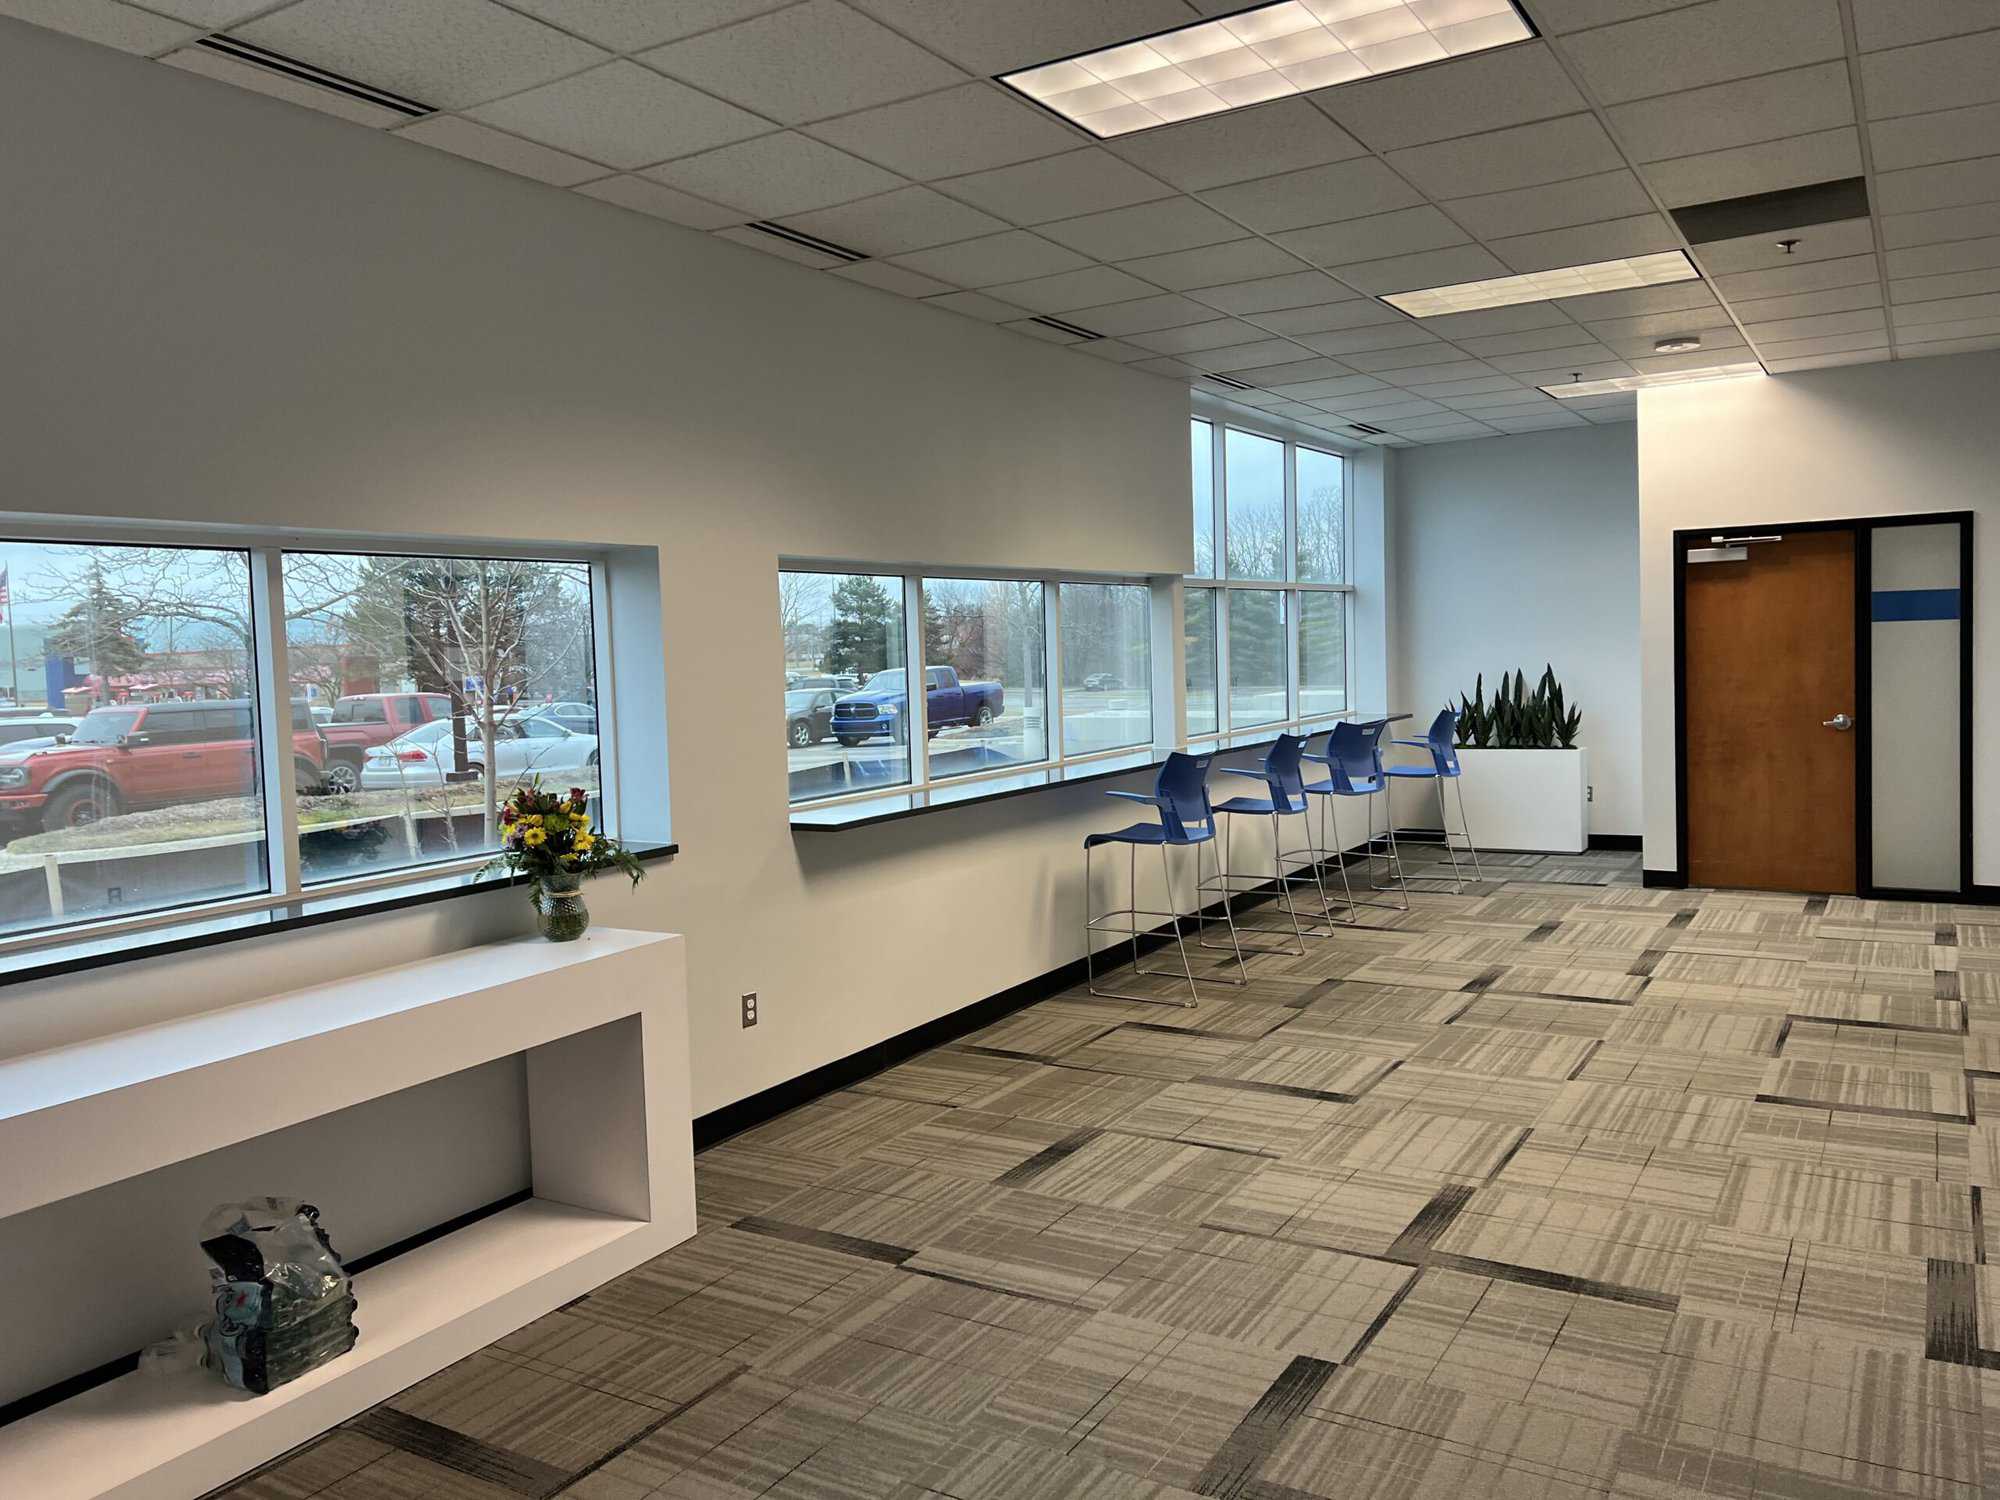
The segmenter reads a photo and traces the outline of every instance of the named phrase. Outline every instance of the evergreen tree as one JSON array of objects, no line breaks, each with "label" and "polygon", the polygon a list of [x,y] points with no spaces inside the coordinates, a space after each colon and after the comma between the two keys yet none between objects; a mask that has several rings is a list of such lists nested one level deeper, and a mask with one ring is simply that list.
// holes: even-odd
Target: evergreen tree
[{"label": "evergreen tree", "polygon": [[139,620],[137,609],[110,588],[101,568],[92,566],[83,590],[83,598],[73,604],[45,634],[45,650],[52,655],[85,659],[94,673],[105,678],[136,673],[143,666],[148,650],[134,628]]},{"label": "evergreen tree", "polygon": [[844,576],[831,593],[833,617],[829,626],[821,666],[826,673],[874,673],[900,663],[902,655],[900,609],[888,590],[873,578],[865,575]]}]

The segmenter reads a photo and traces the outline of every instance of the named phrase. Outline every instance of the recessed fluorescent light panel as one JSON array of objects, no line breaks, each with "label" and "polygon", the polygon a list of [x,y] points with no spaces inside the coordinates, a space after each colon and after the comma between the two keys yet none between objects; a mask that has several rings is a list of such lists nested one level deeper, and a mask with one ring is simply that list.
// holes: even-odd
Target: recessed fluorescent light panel
[{"label": "recessed fluorescent light panel", "polygon": [[1379,299],[1413,317],[1422,318],[1697,279],[1700,274],[1683,251],[1674,251],[1386,295]]},{"label": "recessed fluorescent light panel", "polygon": [[1561,399],[1614,394],[1648,388],[1714,381],[1760,375],[1764,373],[1760,363],[1751,361],[1725,365],[1544,386],[1538,387],[1545,393]]},{"label": "recessed fluorescent light panel", "polygon": [[1115,137],[1530,39],[1535,32],[1510,0],[1281,0],[1227,16],[1000,77],[999,81],[1100,138]]}]

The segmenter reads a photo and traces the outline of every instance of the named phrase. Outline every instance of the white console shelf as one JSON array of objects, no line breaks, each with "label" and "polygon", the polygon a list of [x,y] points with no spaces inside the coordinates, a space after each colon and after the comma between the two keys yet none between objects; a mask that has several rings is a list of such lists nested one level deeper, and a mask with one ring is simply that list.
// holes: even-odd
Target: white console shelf
[{"label": "white console shelf", "polygon": [[695,1232],[684,952],[677,935],[599,929],[562,946],[528,939],[473,949],[0,1063],[0,1219],[518,1052],[526,1056],[532,1189],[531,1198],[356,1276],[358,1343],[349,1354],[263,1398],[234,1393],[207,1371],[160,1378],[129,1374],[0,1430],[0,1494],[48,1499],[191,1500],[667,1249]]}]

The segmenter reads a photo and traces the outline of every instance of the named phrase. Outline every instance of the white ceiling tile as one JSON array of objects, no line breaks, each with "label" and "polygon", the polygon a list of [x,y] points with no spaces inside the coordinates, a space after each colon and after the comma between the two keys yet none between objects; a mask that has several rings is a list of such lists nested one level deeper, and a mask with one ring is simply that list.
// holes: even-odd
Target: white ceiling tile
[{"label": "white ceiling tile", "polygon": [[645,52],[639,60],[673,77],[782,123],[795,125],[927,93],[964,80],[963,72],[836,0],[809,1]]},{"label": "white ceiling tile", "polygon": [[1886,347],[1887,335],[1879,329],[1781,341],[1759,341],[1756,347],[1761,358],[1783,360],[1815,355],[1859,351]]},{"label": "white ceiling tile", "polygon": [[1186,25],[1199,18],[1177,0],[991,0],[853,0],[860,9],[971,71],[991,75],[1058,59]]},{"label": "white ceiling tile", "polygon": [[[1740,352],[1745,348],[1746,340],[1734,326],[1708,327],[1688,325],[1674,328],[1669,335],[1676,338],[1691,337],[1698,341],[1700,355],[1690,354],[1688,358],[1698,364],[1708,365],[1720,362],[1734,362],[1748,357]],[[1658,357],[1658,337],[1647,336],[1638,338],[1605,338],[1601,340],[1614,354],[1637,363]]]},{"label": "white ceiling tile", "polygon": [[925,298],[925,305],[990,323],[1000,323],[1018,319],[1025,310],[978,292],[961,291]]},{"label": "white ceiling tile", "polygon": [[1991,0],[1852,0],[1857,42],[1862,51],[1873,51],[1988,29],[2000,23]]},{"label": "white ceiling tile", "polygon": [[[1310,352],[1287,340],[1269,339],[1203,352],[1202,368],[1250,381],[1252,371],[1263,372],[1281,366],[1294,372],[1288,379],[1298,381],[1341,374],[1341,369],[1324,360],[1315,360]],[[1301,369],[1297,367],[1310,363],[1311,369]]]},{"label": "white ceiling tile", "polygon": [[480,162],[493,167],[558,186],[570,186],[606,175],[599,165],[458,116],[440,114],[418,120],[393,133],[399,137]]},{"label": "white ceiling tile", "polygon": [[1376,326],[1298,335],[1296,341],[1318,353],[1338,357],[1350,354],[1390,348],[1441,345],[1442,341],[1410,320]]},{"label": "white ceiling tile", "polygon": [[[1340,360],[1353,369],[1366,373],[1380,374],[1393,382],[1396,376],[1386,373],[1429,365],[1458,365],[1467,363],[1462,352],[1452,345],[1437,342],[1432,344],[1402,346],[1343,354]],[[1481,368],[1478,373],[1491,373],[1488,369]]]},{"label": "white ceiling tile", "polygon": [[1879,307],[1883,304],[1879,279],[1870,282],[1837,288],[1755,299],[1731,300],[1731,310],[1745,325],[1766,323],[1776,320]]},{"label": "white ceiling tile", "polygon": [[1493,374],[1475,378],[1439,383],[1426,382],[1423,387],[1430,396],[1455,406],[1473,400],[1484,398],[1505,399],[1509,396],[1523,396],[1533,394],[1512,377],[1498,374]]},{"label": "white ceiling tile", "polygon": [[750,217],[766,219],[805,212],[885,192],[903,184],[899,176],[797,132],[777,132],[651,167],[644,174],[670,186],[743,209]]},{"label": "white ceiling tile", "polygon": [[1608,261],[1678,249],[1683,242],[1671,224],[1657,213],[1650,212],[1627,218],[1487,241],[1489,247],[1512,271],[1523,273]]},{"label": "white ceiling tile", "polygon": [[1889,275],[1893,278],[1922,277],[1948,273],[1980,270],[2000,265],[2000,234],[1888,250],[1885,258]]},{"label": "white ceiling tile", "polygon": [[1131,363],[1147,358],[1149,351],[1116,339],[1106,337],[1081,343],[1074,346],[1077,352],[1118,363]]},{"label": "white ceiling tile", "polygon": [[1284,232],[1273,236],[1278,244],[1305,259],[1324,265],[1342,265],[1392,256],[1470,244],[1469,237],[1439,209],[1427,204],[1379,215]]},{"label": "white ceiling tile", "polygon": [[1033,320],[1021,320],[1000,325],[1009,330],[1044,342],[1067,346],[1085,342],[1080,336]]},{"label": "white ceiling tile", "polygon": [[1340,402],[1366,392],[1390,389],[1386,383],[1372,376],[1351,375],[1330,377],[1289,387],[1295,395],[1327,410],[1335,410]]},{"label": "white ceiling tile", "polygon": [[[1874,253],[1874,227],[1866,217],[1784,231],[1767,232],[1694,246],[1694,256],[1706,275],[1723,276],[1746,271],[1793,267],[1806,262]],[[1790,250],[1783,249],[1778,242],[1789,238],[1795,242]]]},{"label": "white ceiling tile", "polygon": [[2000,203],[1989,203],[1900,215],[1882,215],[1881,222],[1884,244],[1891,249],[1926,245],[1943,241],[1977,238],[2000,234]]},{"label": "white ceiling tile", "polygon": [[233,34],[247,41],[439,108],[461,108],[562,77],[606,58],[603,50],[488,0],[427,0],[421,5],[383,5],[377,0],[302,0],[234,29]]},{"label": "white ceiling tile", "polygon": [[977,237],[1006,229],[1002,222],[921,185],[909,185],[875,197],[785,218],[784,226],[871,256],[886,256]]},{"label": "white ceiling tile", "polygon": [[1505,433],[1514,434],[1568,427],[1581,427],[1589,424],[1581,415],[1559,410],[1542,415],[1530,417],[1512,417],[1490,416],[1485,420]]},{"label": "white ceiling tile", "polygon": [[1514,305],[1424,319],[1425,329],[1449,340],[1552,327],[1566,327],[1576,336],[1575,326],[1558,304],[1545,302]]},{"label": "white ceiling tile", "polygon": [[1167,197],[1171,188],[1101,148],[1091,147],[1055,156],[939,181],[939,189],[1016,224],[1030,225]]},{"label": "white ceiling tile", "polygon": [[1607,111],[1614,132],[1637,162],[1693,155],[1849,125],[1854,122],[1853,97],[1845,58],[1812,66],[1629,103]]},{"label": "white ceiling tile", "polygon": [[1814,291],[1878,283],[1881,271],[1874,255],[1870,254],[1776,265],[1766,270],[1744,272],[1718,277],[1715,284],[1722,295],[1732,301],[1790,295]]},{"label": "white ceiling tile", "polygon": [[900,296],[911,298],[929,298],[952,290],[947,284],[882,261],[868,260],[848,265],[831,268],[828,274]]},{"label": "white ceiling tile", "polygon": [[1946,298],[2000,291],[2000,263],[1988,269],[1965,271],[1941,275],[1894,279],[1889,282],[1891,302],[1898,305],[1938,298]]},{"label": "white ceiling tile", "polygon": [[1211,189],[1201,194],[1204,200],[1249,228],[1264,233],[1365,216],[1422,203],[1424,197],[1375,157],[1364,157]]},{"label": "white ceiling tile", "polygon": [[1111,148],[1119,155],[1180,188],[1193,191],[1366,155],[1366,149],[1303,98],[1294,97],[1117,139]]},{"label": "white ceiling tile", "polygon": [[508,0],[512,6],[617,52],[633,52],[692,34],[741,21],[790,3],[794,0],[674,0],[668,5],[658,0]]},{"label": "white ceiling tile", "polygon": [[1545,43],[1533,42],[1449,60],[1431,67],[1351,83],[1313,95],[1316,105],[1368,147],[1377,152],[1493,130],[1579,110],[1586,104]]},{"label": "white ceiling tile", "polygon": [[736,226],[715,231],[715,238],[728,241],[770,255],[816,269],[827,269],[844,263],[837,258],[743,226]]},{"label": "white ceiling tile", "polygon": [[1007,95],[990,83],[977,82],[816,124],[809,133],[864,158],[914,178],[928,179],[965,174],[1065,152],[1085,143],[1082,133]]},{"label": "white ceiling tile", "polygon": [[144,9],[185,22],[206,32],[220,31],[236,25],[261,12],[275,8],[274,0],[149,0]]},{"label": "white ceiling tile", "polygon": [[1507,275],[1507,268],[1487,250],[1474,244],[1330,268],[1341,280],[1361,291],[1371,295],[1449,285]]},{"label": "white ceiling tile", "polygon": [[1551,398],[1543,396],[1529,388],[1510,382],[1511,389],[1449,397],[1447,403],[1455,409],[1466,411],[1476,411],[1484,409],[1517,410],[1530,404],[1523,397],[1531,397],[1538,401],[1546,401]]},{"label": "white ceiling tile", "polygon": [[[1158,295],[1075,309],[1071,315],[1072,320],[1103,333],[1125,336],[1211,321],[1217,316],[1213,308],[1178,295]],[[1259,331],[1253,328],[1248,337],[1259,337]]]},{"label": "white ceiling tile", "polygon": [[1640,315],[1584,320],[1582,326],[1592,335],[1608,343],[1620,340],[1652,340],[1658,337],[1693,331],[1707,324],[1711,326],[1726,323],[1727,319],[1711,308],[1648,313]]},{"label": "white ceiling tile", "polygon": [[1693,281],[1559,299],[1551,305],[1567,317],[1579,320],[1600,320],[1658,313],[1678,313],[1715,309],[1718,305],[1715,294],[1705,282]]},{"label": "white ceiling tile", "polygon": [[1377,405],[1351,405],[1344,407],[1340,413],[1374,425],[1428,416],[1453,416],[1451,409],[1436,402],[1420,398],[1413,399],[1392,390],[1393,400]]},{"label": "white ceiling tile", "polygon": [[1589,372],[1607,365],[1614,366],[1617,372],[1631,373],[1629,366],[1617,359],[1603,345],[1580,334],[1576,344],[1560,350],[1532,351],[1510,355],[1493,355],[1486,361],[1499,370],[1510,373],[1561,370],[1582,372],[1585,378],[1610,378]]},{"label": "white ceiling tile", "polygon": [[1575,325],[1566,325],[1481,336],[1458,336],[1454,341],[1468,352],[1482,357],[1499,354],[1509,354],[1567,347],[1576,343],[1578,335]]},{"label": "white ceiling tile", "polygon": [[1772,375],[1815,369],[1885,361],[1891,357],[1891,351],[1885,347],[1858,351],[1785,359],[1765,357],[1763,363]]},{"label": "white ceiling tile", "polygon": [[1443,207],[1472,234],[1485,240],[1626,217],[1651,210],[1652,204],[1637,176],[1622,168],[1556,183],[1448,200]]},{"label": "white ceiling tile", "polygon": [[[1262,331],[1237,319],[1217,318],[1206,322],[1125,335],[1134,343],[1155,353],[1168,354],[1188,354],[1200,351],[1241,345],[1259,339]],[[1094,325],[1075,313],[1070,313],[1070,320],[1094,329]]]},{"label": "white ceiling tile", "polygon": [[[197,45],[178,49],[159,60],[168,65],[370,127],[384,128],[407,123],[411,116],[347,94],[251,64],[229,55]],[[604,168],[588,164],[582,177],[603,175]],[[450,116],[434,116],[430,119],[454,119]]]},{"label": "white ceiling tile", "polygon": [[1557,43],[1601,103],[1612,104],[1843,57],[1844,44],[1837,0],[1712,0],[1708,3],[1567,36]]},{"label": "white ceiling tile", "polygon": [[1544,34],[1553,35],[1625,21],[1695,3],[1700,0],[1524,0],[1525,6]]},{"label": "white ceiling tile", "polygon": [[1832,335],[1875,332],[1885,327],[1882,309],[1876,308],[1746,324],[1744,330],[1753,343],[1781,342]]},{"label": "white ceiling tile", "polygon": [[621,60],[467,111],[477,120],[574,154],[622,168],[633,168],[700,151],[766,132],[770,127],[761,119],[629,61]]},{"label": "white ceiling tile", "polygon": [[1348,367],[1333,360],[1320,357],[1307,356],[1302,358],[1246,368],[1226,369],[1221,365],[1214,366],[1248,383],[1267,387],[1278,384],[1296,384],[1354,373]]},{"label": "white ceiling tile", "polygon": [[1337,303],[1246,314],[1247,319],[1275,333],[1296,337],[1314,333],[1403,322],[1402,314],[1372,298],[1358,297],[1349,292],[1348,299]]},{"label": "white ceiling tile", "polygon": [[0,0],[0,14],[130,53],[153,57],[192,40],[200,29],[112,0]]},{"label": "white ceiling tile", "polygon": [[1871,120],[1993,102],[2000,97],[2000,29],[1891,51],[1866,53],[1861,60],[1864,108]]},{"label": "white ceiling tile", "polygon": [[1867,128],[1873,167],[1879,172],[2000,153],[2000,102],[1873,121]]},{"label": "white ceiling tile", "polygon": [[2000,201],[2000,154],[1981,158],[1877,173],[1874,182],[1874,201],[1877,211],[1885,215],[1917,212]]},{"label": "white ceiling tile", "polygon": [[999,234],[899,256],[896,262],[905,268],[962,286],[982,287],[1078,269],[1088,265],[1086,258],[1023,230],[1012,230]]},{"label": "white ceiling tile", "polygon": [[1913,330],[1924,325],[1978,319],[2000,318],[2000,292],[1897,304],[1894,315],[1898,338],[1917,337]]},{"label": "white ceiling tile", "polygon": [[1241,238],[1241,227],[1195,200],[1182,196],[1090,214],[1040,226],[1039,233],[1099,260],[1121,260],[1221,243]]},{"label": "white ceiling tile", "polygon": [[1975,352],[2000,348],[2000,331],[1982,336],[1960,338],[1936,342],[1913,342],[1899,343],[1896,347],[1897,356],[1904,359]]},{"label": "white ceiling tile", "polygon": [[1389,163],[1434,199],[1455,198],[1536,185],[1608,171],[1624,165],[1621,155],[1594,116],[1579,114],[1470,137],[1390,152]]},{"label": "white ceiling tile", "polygon": [[[1371,371],[1380,377],[1413,392],[1426,392],[1434,386],[1460,383],[1481,378],[1499,378],[1493,368],[1482,361],[1460,357],[1455,359],[1434,358],[1428,348],[1404,352],[1423,356],[1424,363],[1408,366],[1387,366]],[[1370,360],[1383,359],[1398,351],[1381,351],[1363,357]]]},{"label": "white ceiling tile", "polygon": [[1191,290],[1190,295],[1201,302],[1231,314],[1250,314],[1322,305],[1328,302],[1350,298],[1355,294],[1322,272],[1305,271],[1290,274]]},{"label": "white ceiling tile", "polygon": [[1099,303],[1142,296],[1153,289],[1131,276],[1110,266],[1090,266],[1054,275],[988,287],[991,294],[1039,313],[1060,313]]},{"label": "white ceiling tile", "polygon": [[1136,259],[1122,263],[1127,270],[1166,289],[1178,291],[1229,282],[1293,273],[1307,268],[1300,260],[1264,240],[1246,239],[1229,243]]},{"label": "white ceiling tile", "polygon": [[1837,129],[1642,165],[1638,170],[1668,207],[1675,207],[1763,193],[1861,175],[1862,163],[1858,131],[1851,126]]},{"label": "white ceiling tile", "polygon": [[742,216],[736,211],[700,200],[644,178],[630,175],[618,175],[600,179],[575,189],[581,194],[653,217],[696,229],[711,230],[741,222]]}]

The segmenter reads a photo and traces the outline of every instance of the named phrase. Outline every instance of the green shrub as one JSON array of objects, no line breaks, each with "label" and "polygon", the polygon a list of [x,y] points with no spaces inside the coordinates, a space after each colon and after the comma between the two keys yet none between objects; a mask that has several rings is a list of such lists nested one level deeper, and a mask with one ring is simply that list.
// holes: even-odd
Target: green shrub
[{"label": "green shrub", "polygon": [[1477,675],[1474,695],[1462,695],[1457,709],[1457,744],[1462,748],[1536,749],[1574,748],[1582,717],[1580,708],[1567,705],[1564,692],[1549,665],[1530,693],[1523,671],[1503,672],[1490,704],[1485,697],[1483,673]]}]

